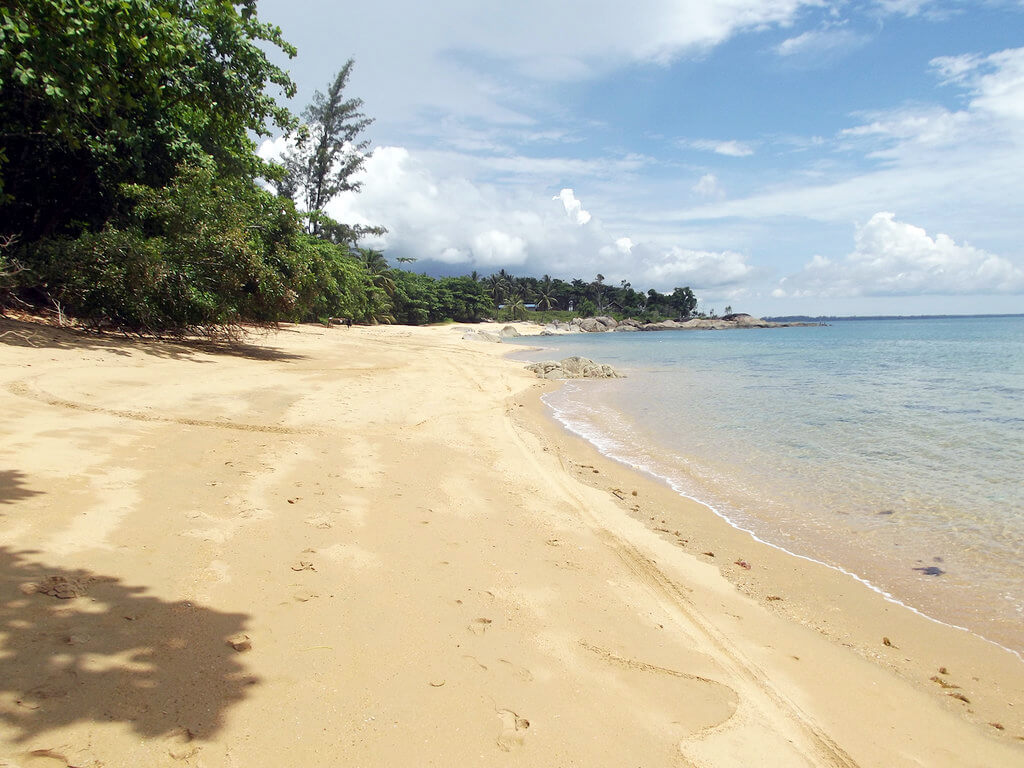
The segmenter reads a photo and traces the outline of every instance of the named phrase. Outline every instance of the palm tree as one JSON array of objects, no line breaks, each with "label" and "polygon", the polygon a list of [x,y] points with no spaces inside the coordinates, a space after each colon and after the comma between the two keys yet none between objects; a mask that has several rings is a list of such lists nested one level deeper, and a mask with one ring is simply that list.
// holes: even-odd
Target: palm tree
[{"label": "palm tree", "polygon": [[524,300],[522,295],[517,295],[510,298],[506,308],[510,311],[513,320],[526,318],[526,309]]},{"label": "palm tree", "polygon": [[370,274],[373,285],[383,291],[389,298],[393,296],[396,288],[394,280],[391,274],[391,269],[382,252],[367,248],[359,248],[358,252],[360,260]]},{"label": "palm tree", "polygon": [[509,293],[511,286],[504,271],[503,269],[500,273],[491,275],[483,281],[488,285],[490,293],[496,307],[502,303]]},{"label": "palm tree", "polygon": [[582,279],[576,278],[571,281],[570,293],[574,306],[578,308],[586,297],[587,293],[587,285]]},{"label": "palm tree", "polygon": [[549,310],[557,306],[556,294],[556,290],[552,280],[549,275],[544,275],[537,287],[537,305],[539,309]]}]

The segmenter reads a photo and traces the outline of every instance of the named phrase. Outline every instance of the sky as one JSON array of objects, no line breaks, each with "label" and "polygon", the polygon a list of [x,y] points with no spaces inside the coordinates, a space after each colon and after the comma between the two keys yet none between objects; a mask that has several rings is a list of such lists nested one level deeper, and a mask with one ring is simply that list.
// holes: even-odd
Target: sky
[{"label": "sky", "polygon": [[[327,211],[342,222],[384,225],[388,234],[365,241],[391,259],[414,257],[413,269],[437,276],[508,270],[514,274],[630,283],[638,290],[692,287],[706,312],[727,307],[759,315],[1024,313],[1024,0],[587,0],[434,0],[383,0],[356,4],[303,0],[259,0],[259,18],[279,26],[299,52],[294,59],[276,56],[300,87],[290,107],[298,113],[351,56],[356,62],[345,95],[363,99],[371,148],[361,175],[362,190],[333,200]],[[272,136],[259,149],[265,157],[280,152],[286,139]]]}]

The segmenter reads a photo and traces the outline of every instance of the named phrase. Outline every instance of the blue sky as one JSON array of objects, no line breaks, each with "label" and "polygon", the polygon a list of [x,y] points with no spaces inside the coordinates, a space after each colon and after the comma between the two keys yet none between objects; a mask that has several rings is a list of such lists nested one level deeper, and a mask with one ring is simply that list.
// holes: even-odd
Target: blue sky
[{"label": "blue sky", "polygon": [[[386,225],[389,234],[370,242],[391,257],[415,257],[414,268],[433,274],[489,273],[504,268],[519,274],[628,280],[638,289],[691,285],[707,309],[729,306],[756,314],[818,314],[1024,312],[1024,2],[928,0],[833,2],[826,0],[660,0],[502,3],[454,0],[426,4],[394,0],[345,7],[309,0],[260,0],[260,17],[281,27],[300,55],[286,64],[301,90],[292,107],[298,112],[350,56],[357,61],[347,94],[364,99],[373,153],[365,163],[362,193],[338,198],[329,210],[342,221]],[[284,145],[280,137],[261,148],[269,156]]]}]

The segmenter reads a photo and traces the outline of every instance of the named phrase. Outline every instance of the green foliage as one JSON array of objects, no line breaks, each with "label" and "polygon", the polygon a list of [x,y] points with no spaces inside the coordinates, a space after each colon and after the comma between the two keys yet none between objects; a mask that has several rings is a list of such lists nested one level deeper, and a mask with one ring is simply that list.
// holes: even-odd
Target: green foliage
[{"label": "green foliage", "polygon": [[258,21],[253,0],[6,0],[0,13],[0,203],[5,233],[19,234],[27,241],[101,227],[115,213],[123,183],[135,183],[158,187],[171,181],[180,163],[200,164],[209,156],[220,174],[252,177],[268,169],[254,154],[249,132],[265,134],[269,125],[290,126],[293,118],[263,89],[272,83],[290,96],[295,89],[287,74],[269,61],[261,45],[269,44],[295,55],[277,28]]},{"label": "green foliage", "polygon": [[454,277],[437,279],[403,270],[393,270],[392,274],[395,286],[392,298],[394,319],[397,323],[418,325],[452,320],[458,322],[475,322],[494,312],[494,306],[487,294],[485,286],[469,277]]},{"label": "green foliage", "polygon": [[[276,47],[293,56],[279,29],[256,19],[256,0],[2,0],[0,18],[0,303],[14,292],[92,322],[150,333],[213,332],[239,323],[343,317],[365,322],[467,322],[495,315],[498,303],[511,318],[531,317],[527,303],[549,312],[651,317],[689,315],[697,304],[690,288],[678,288],[670,295],[635,292],[628,282],[607,286],[602,275],[589,282],[515,276],[503,270],[481,281],[475,276],[436,279],[391,268],[382,252],[356,247],[365,234],[384,234],[383,228],[339,223],[324,214],[327,203],[340,193],[356,191],[368,143],[359,138],[371,121],[361,113],[362,101],[342,96],[353,66],[350,59],[306,111],[296,147],[278,167],[260,161],[251,137],[273,128],[295,129],[298,122],[265,91],[273,86],[290,97],[296,89],[286,73],[269,61],[265,50]],[[275,197],[254,184],[258,177],[274,180],[282,197]]]},{"label": "green foliage", "polygon": [[164,333],[179,331],[211,332],[216,326],[229,326],[244,319],[264,323],[290,317],[296,311],[297,291],[307,269],[298,254],[302,236],[298,218],[291,205],[243,180],[218,178],[209,166],[184,168],[170,186],[158,189],[137,185],[126,187],[123,194],[134,202],[121,223],[75,237],[50,238],[22,251],[24,262],[31,275],[30,286],[70,314],[98,324],[109,324],[140,332]]},{"label": "green foliage", "polygon": [[692,314],[696,307],[698,302],[690,287],[679,288],[678,286],[669,297],[669,304],[677,313],[681,317],[686,317]]},{"label": "green foliage", "polygon": [[307,231],[335,242],[354,246],[359,236],[368,232],[383,233],[382,228],[347,227],[334,222],[324,215],[325,206],[341,192],[358,191],[361,185],[352,178],[364,163],[368,140],[359,141],[358,137],[373,121],[360,112],[363,102],[359,98],[343,99],[343,92],[351,72],[353,60],[349,59],[338,73],[325,94],[317,91],[312,102],[303,112],[304,123],[296,135],[296,146],[283,157],[284,172],[276,182],[279,194],[291,198],[309,214]]},{"label": "green foliage", "polygon": [[467,276],[442,278],[438,281],[442,302],[442,313],[445,319],[450,319],[459,322],[477,322],[494,312],[494,305],[488,295],[484,286]]},{"label": "green foliage", "polygon": [[310,321],[339,317],[367,323],[390,321],[390,302],[386,293],[375,285],[373,276],[360,260],[341,247],[318,238],[303,236],[298,256],[308,267],[300,290],[298,320]]},{"label": "green foliage", "polygon": [[203,167],[185,167],[167,188],[155,189],[138,185],[126,188],[125,195],[134,202],[122,223],[72,238],[53,238],[21,251],[33,277],[25,284],[69,314],[99,325],[106,324],[138,332],[161,333],[194,332],[212,334],[243,321],[267,324],[283,320],[315,320],[332,316],[372,323],[386,317],[390,306],[386,293],[375,285],[375,277],[361,260],[342,247],[306,234],[293,204],[242,179],[218,177],[210,164]]},{"label": "green foliage", "polygon": [[[556,319],[568,320],[574,317],[606,314],[620,320],[631,317],[653,323],[669,318],[684,318],[693,314],[698,300],[689,287],[675,288],[671,294],[663,294],[653,289],[644,293],[634,290],[628,281],[622,280],[618,287],[606,284],[604,276],[599,274],[589,283],[581,279],[566,281],[545,275],[541,278],[514,276],[504,270],[478,279],[498,305],[505,305],[496,313],[499,318],[507,320],[526,318],[544,322]],[[525,307],[529,304],[536,305],[532,310]]]}]

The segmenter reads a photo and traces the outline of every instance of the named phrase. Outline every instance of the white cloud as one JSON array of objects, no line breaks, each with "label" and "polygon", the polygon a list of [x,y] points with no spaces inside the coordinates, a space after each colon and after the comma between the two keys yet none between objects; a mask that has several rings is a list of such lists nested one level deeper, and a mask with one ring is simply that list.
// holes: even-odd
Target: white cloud
[{"label": "white cloud", "polygon": [[503,267],[524,275],[550,274],[566,278],[602,273],[613,283],[626,278],[638,286],[669,290],[676,285],[690,285],[695,289],[735,285],[753,272],[745,257],[737,252],[688,248],[677,242],[655,242],[630,235],[609,232],[599,218],[584,209],[572,188],[564,188],[556,195],[530,184],[509,187],[486,184],[451,173],[445,164],[433,169],[420,155],[402,147],[382,147],[372,152],[360,177],[363,187],[359,194],[343,194],[328,207],[328,214],[347,223],[379,224],[388,228],[388,234],[368,244],[385,249],[389,255],[417,257],[420,266],[443,264],[461,271],[494,271]]},{"label": "white cloud", "polygon": [[719,198],[724,197],[724,192],[715,174],[707,173],[700,178],[696,185],[693,186],[692,191],[702,197],[711,198]]},{"label": "white cloud", "polygon": [[744,255],[731,251],[718,252],[673,246],[667,249],[649,247],[633,249],[633,256],[640,256],[636,263],[637,281],[665,290],[678,286],[688,285],[696,289],[713,289],[738,285],[753,275],[755,269],[748,264]]},{"label": "white cloud", "polygon": [[515,265],[522,265],[527,259],[527,245],[523,238],[498,230],[490,230],[474,236],[472,251],[475,264],[493,267]]},{"label": "white cloud", "polygon": [[878,212],[856,232],[854,251],[837,261],[816,254],[799,273],[782,280],[773,293],[774,297],[843,296],[878,296],[984,294],[1012,293],[1024,290],[1024,271],[1007,259],[966,244],[957,244],[949,235],[939,234],[933,238],[922,228],[896,220],[893,213]]},{"label": "white cloud", "polygon": [[718,154],[733,157],[744,157],[754,154],[754,150],[749,144],[734,140],[727,140],[723,141],[717,140],[700,139],[684,142],[684,145],[701,150],[714,152]]},{"label": "white cloud", "polygon": [[567,215],[579,225],[583,225],[589,222],[591,218],[591,214],[582,208],[582,203],[575,197],[574,190],[569,188],[565,188],[560,191],[559,195],[551,198],[562,202]]},{"label": "white cloud", "polygon": [[[1024,174],[1024,49],[936,58],[931,66],[958,106],[921,101],[858,115],[829,137],[800,144],[802,168],[786,162],[780,139],[763,135],[757,123],[702,122],[690,135],[749,138],[676,140],[675,146],[741,159],[757,153],[756,174],[742,176],[755,162],[728,164],[729,200],[712,168],[731,161],[690,153],[707,166],[698,171],[677,157],[651,157],[672,140],[670,127],[652,124],[641,141],[632,112],[610,113],[595,99],[588,110],[576,111],[583,81],[616,72],[616,82],[685,56],[695,71],[710,47],[742,33],[764,54],[753,32],[793,28],[777,52],[794,58],[860,42],[837,20],[847,15],[851,25],[886,14],[926,15],[939,5],[925,0],[880,0],[866,11],[853,4],[798,0],[641,0],[631,6],[609,0],[564,4],[528,0],[498,7],[453,0],[424,11],[400,0],[347,8],[343,44],[328,23],[308,26],[322,39],[297,39],[284,19],[326,12],[312,0],[261,0],[261,8],[279,6],[276,20],[303,52],[295,66],[317,71],[313,83],[329,72],[340,45],[358,61],[350,91],[366,99],[365,112],[379,119],[371,133],[382,145],[367,162],[363,194],[339,198],[329,212],[347,222],[387,225],[389,233],[373,244],[389,253],[458,269],[514,267],[517,274],[604,275],[667,289],[682,283],[732,294],[771,279],[753,264],[804,258],[812,252],[846,253],[851,221],[869,221],[878,210],[894,210],[931,232],[952,232],[977,244],[982,252],[1019,271],[1019,205],[1016,194]],[[728,93],[706,105],[726,116]],[[821,275],[846,263],[841,259],[816,266]],[[805,32],[829,13],[836,24]],[[797,260],[774,273],[796,272]],[[800,129],[790,124],[777,129],[788,134]]]},{"label": "white cloud", "polygon": [[864,122],[839,132],[833,145],[851,160],[814,176],[808,175],[729,200],[652,214],[664,220],[681,221],[718,220],[730,218],[759,219],[794,216],[825,222],[842,223],[867,218],[882,207],[901,210],[933,227],[949,226],[991,237],[998,231],[1006,244],[1019,233],[1019,216],[1006,206],[1019,195],[1020,178],[1024,178],[1024,47],[986,56],[953,57],[933,60],[933,68],[950,83],[965,90],[966,103],[963,109],[948,109],[940,105],[914,104],[866,115]]},{"label": "white cloud", "polygon": [[870,38],[866,35],[844,28],[828,28],[817,30],[811,30],[787,39],[775,48],[777,54],[784,57],[805,56],[821,57],[825,55],[845,52],[866,44]]},{"label": "white cloud", "polygon": [[301,82],[316,82],[337,67],[339,45],[359,63],[352,76],[352,91],[366,98],[366,111],[384,124],[412,124],[424,115],[452,114],[506,124],[530,125],[532,109],[545,95],[533,86],[589,80],[634,62],[665,65],[684,55],[700,53],[742,32],[792,24],[804,7],[819,5],[820,0],[731,0],[722,3],[703,0],[591,0],[587,2],[552,3],[547,0],[522,0],[512,3],[481,3],[476,0],[449,0],[426,7],[410,0],[383,0],[331,11],[318,0],[260,0],[260,17],[282,26],[286,38],[298,46],[303,57],[287,65]]},{"label": "white cloud", "polygon": [[912,17],[917,15],[930,6],[934,5],[934,0],[876,0],[876,4],[884,11],[891,14],[897,14]]},{"label": "white cloud", "polygon": [[932,60],[932,65],[943,75],[947,82],[962,84],[970,88],[974,97],[970,104],[972,110],[1016,122],[1024,122],[1024,48],[1004,50],[987,56],[968,55],[953,57],[940,57]]}]

